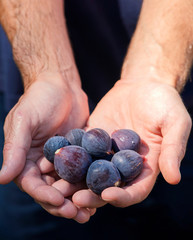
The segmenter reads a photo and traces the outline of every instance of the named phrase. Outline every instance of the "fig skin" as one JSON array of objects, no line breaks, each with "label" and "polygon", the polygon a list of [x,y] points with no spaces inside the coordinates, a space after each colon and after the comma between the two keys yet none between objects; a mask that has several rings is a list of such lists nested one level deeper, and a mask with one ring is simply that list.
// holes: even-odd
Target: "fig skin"
[{"label": "fig skin", "polygon": [[111,160],[111,161],[118,169],[121,174],[121,178],[123,182],[129,182],[136,178],[141,172],[143,168],[143,157],[139,154],[136,152],[132,150],[122,150],[116,153],[115,153]]},{"label": "fig skin", "polygon": [[88,188],[92,190],[95,193],[99,195],[100,195],[103,190],[109,187],[116,187],[120,186],[121,182],[121,177],[119,172],[112,162],[111,162],[107,160],[101,159],[93,162],[90,166],[87,173],[86,181]]},{"label": "fig skin", "polygon": [[82,138],[82,147],[86,149],[89,154],[95,157],[101,158],[107,154],[110,154],[112,151],[112,141],[109,135],[105,130],[98,128],[94,128],[86,132],[85,133]]},{"label": "fig skin", "polygon": [[92,162],[92,160],[91,156],[87,153],[85,149],[79,146],[71,145],[60,149],[56,152],[54,160],[54,166],[57,173],[61,178],[71,183],[77,183],[85,179],[87,172],[88,168]]},{"label": "fig skin", "polygon": [[112,142],[112,147],[115,153],[121,150],[133,150],[138,152],[139,150],[140,142],[140,138],[138,134],[134,131],[130,129],[120,129],[115,131],[111,134]]},{"label": "fig skin", "polygon": [[51,161],[49,162],[54,163],[54,160],[55,152],[59,149],[66,146],[70,145],[70,143],[65,137],[61,136],[54,136],[50,138],[49,138],[44,145],[43,150],[44,155],[48,161]]}]

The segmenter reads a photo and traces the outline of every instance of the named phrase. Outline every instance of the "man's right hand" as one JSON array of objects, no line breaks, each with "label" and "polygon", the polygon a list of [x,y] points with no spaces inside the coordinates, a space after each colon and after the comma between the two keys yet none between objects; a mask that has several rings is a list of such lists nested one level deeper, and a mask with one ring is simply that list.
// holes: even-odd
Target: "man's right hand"
[{"label": "man's right hand", "polygon": [[30,195],[36,201],[51,214],[68,218],[72,218],[79,222],[86,222],[90,217],[94,210],[90,211],[88,209],[78,208],[74,205],[70,199],[72,194],[78,189],[82,188],[82,186],[69,184],[62,180],[58,180],[55,173],[54,168],[43,156],[43,145],[48,138],[56,134],[63,134],[71,128],[80,127],[84,127],[89,114],[88,107],[87,98],[81,87],[80,77],[75,64],[64,16],[64,0],[59,0],[55,1],[49,0],[36,1],[26,0],[16,0],[10,1],[2,0],[0,3],[0,22],[7,35],[12,47],[14,60],[20,71],[24,85],[24,94],[19,101],[7,116],[4,127],[5,139],[3,167],[0,173],[0,184],[5,184],[14,180],[19,187]]},{"label": "man's right hand", "polygon": [[76,185],[70,184],[56,177],[53,165],[44,158],[42,149],[45,142],[48,138],[57,134],[63,134],[71,128],[80,127],[84,127],[89,114],[87,99],[85,94],[79,86],[66,87],[62,79],[49,75],[44,76],[39,80],[35,81],[25,92],[19,101],[7,116],[4,127],[5,138],[5,142],[3,154],[4,158],[2,170],[0,172],[0,184],[5,184],[13,180],[22,190],[26,192],[45,209],[51,214],[68,218],[72,218],[79,222],[86,222],[94,212],[96,210],[90,210],[78,208],[73,204],[69,198],[73,193],[79,189],[84,187],[80,184]]}]

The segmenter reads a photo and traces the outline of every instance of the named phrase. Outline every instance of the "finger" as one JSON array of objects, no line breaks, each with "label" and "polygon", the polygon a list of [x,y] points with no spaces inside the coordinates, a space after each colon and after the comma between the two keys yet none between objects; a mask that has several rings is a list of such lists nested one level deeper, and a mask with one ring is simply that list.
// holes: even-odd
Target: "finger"
[{"label": "finger", "polygon": [[64,197],[68,197],[73,195],[76,192],[81,189],[85,187],[85,184],[83,182],[74,184],[72,184],[62,179],[61,179],[57,181],[52,184],[52,186],[61,192]]},{"label": "finger", "polygon": [[78,222],[79,223],[84,223],[88,222],[91,216],[91,213],[89,209],[83,208],[79,208],[77,214],[75,218],[74,216],[74,220]]},{"label": "finger", "polygon": [[96,208],[88,208],[89,213],[90,211],[90,216],[93,216],[96,212]]},{"label": "finger", "polygon": [[180,164],[185,154],[186,147],[191,127],[191,120],[189,117],[185,117],[187,118],[180,119],[172,126],[165,130],[164,135],[163,133],[163,138],[160,157],[159,160],[159,167],[165,180],[169,183],[172,184],[178,184],[181,178],[180,169]]},{"label": "finger", "polygon": [[143,169],[139,177],[134,180],[131,185],[126,186],[122,188],[113,187],[105,189],[101,194],[101,196],[97,195],[90,190],[82,190],[75,193],[72,198],[73,202],[77,205],[81,207],[97,208],[103,206],[107,203],[111,204],[118,207],[126,207],[139,202],[145,199],[151,191],[155,183],[157,176],[159,172],[157,165],[157,160],[159,156],[159,151],[150,149],[152,148],[150,146],[149,152],[146,156]]},{"label": "finger", "polygon": [[29,149],[31,142],[31,134],[28,127],[27,118],[25,118],[22,112],[14,111],[14,113],[11,113],[7,118],[5,122],[4,130],[5,136],[5,141],[3,153],[3,163],[2,168],[0,172],[0,184],[6,184],[14,179],[21,172],[24,167],[26,159],[26,155]]},{"label": "finger", "polygon": [[40,203],[40,204],[46,211],[55,216],[71,219],[73,219],[79,223],[84,223],[88,221],[89,221],[90,218],[94,211],[93,209],[92,213],[89,209],[79,208],[77,208],[70,200],[66,199],[65,199],[64,203],[60,206],[56,207],[49,204],[44,204]]},{"label": "finger", "polygon": [[37,161],[37,165],[40,170],[42,174],[50,172],[54,170],[54,164],[49,161],[44,157],[42,158]]},{"label": "finger", "polygon": [[[134,204],[138,203],[142,201],[148,196],[152,189],[155,183],[157,176],[159,172],[157,168],[155,163],[154,165],[150,160],[150,163],[148,163],[148,155],[147,157],[147,162],[144,163],[144,167],[143,170],[139,176],[128,185],[122,188],[117,187],[113,187],[105,189],[102,193],[101,196],[103,200],[117,207],[127,207]],[[158,156],[154,155],[153,159],[155,160]]]},{"label": "finger", "polygon": [[47,185],[47,183],[41,178],[41,174],[39,170],[34,162],[28,160],[27,162],[26,160],[26,165],[21,175],[15,179],[16,184],[24,191],[30,195],[36,201],[43,203],[48,203],[55,206],[59,206],[64,203],[64,198],[61,192],[59,191],[55,188],[51,186]]},{"label": "finger", "polygon": [[49,185],[51,185],[55,182],[61,179],[57,174],[55,171],[53,171],[47,174],[42,174],[41,176],[44,181]]},{"label": "finger", "polygon": [[57,216],[72,219],[70,218],[75,218],[78,212],[78,211],[77,207],[70,201],[71,200],[65,199],[62,205],[58,206],[54,206],[50,204],[46,203],[39,202],[37,201],[46,211],[55,216]]},{"label": "finger", "polygon": [[46,184],[51,186],[55,181],[55,178],[49,175],[45,174],[43,176],[42,174],[42,179],[45,183],[46,181]]},{"label": "finger", "polygon": [[102,200],[100,196],[96,194],[89,190],[84,189],[77,192],[73,195],[72,199],[75,205],[79,206],[79,207],[96,208],[104,206],[107,203],[103,200]]}]

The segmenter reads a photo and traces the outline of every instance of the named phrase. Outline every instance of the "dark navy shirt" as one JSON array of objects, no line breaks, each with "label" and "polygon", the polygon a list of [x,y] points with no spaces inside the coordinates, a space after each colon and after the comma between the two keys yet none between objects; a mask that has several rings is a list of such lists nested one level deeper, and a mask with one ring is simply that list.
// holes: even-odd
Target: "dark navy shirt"
[{"label": "dark navy shirt", "polygon": [[[65,12],[71,40],[74,51],[75,57],[80,74],[84,89],[89,96],[89,99],[96,104],[101,98],[113,85],[119,79],[121,67],[127,48],[130,38],[135,27],[138,14],[140,8],[141,0],[138,1],[134,0],[127,1],[123,0],[118,1],[106,0],[65,0]],[[0,28],[0,89],[4,94],[5,109],[10,110],[18,100],[23,91],[22,81],[18,70],[13,60],[12,55],[11,47],[2,28]],[[129,14],[129,21],[124,21],[125,15]],[[127,5],[127,10],[124,14],[125,4]]]},{"label": "dark navy shirt", "polygon": [[[77,65],[78,66],[84,89],[92,101],[96,104],[120,77],[121,68],[127,49],[129,42],[134,31],[140,10],[142,0],[121,0],[117,1],[107,0],[84,0],[80,1],[74,0],[67,0],[65,4],[66,6],[66,12],[67,22]],[[129,19],[124,17],[129,13]]]},{"label": "dark navy shirt", "polygon": [[[96,104],[113,85],[119,78],[122,64],[131,38],[136,26],[142,2],[142,0],[72,0],[65,0],[65,11],[67,23],[76,61],[80,74],[84,90],[88,94],[90,101]],[[23,91],[23,87],[20,74],[13,60],[12,55],[11,47],[5,34],[2,28],[0,28],[0,91],[4,93],[4,101],[6,110],[10,110],[18,100]],[[192,106],[193,104],[192,84],[189,83],[183,94],[184,100],[187,106]]]},{"label": "dark navy shirt", "polygon": [[13,60],[11,47],[6,35],[1,26],[0,27],[0,91],[4,93],[4,100],[5,108],[7,111],[11,109],[16,103],[23,92],[23,87],[21,78],[20,73],[17,68]]},{"label": "dark navy shirt", "polygon": [[[186,159],[181,166],[182,178],[182,182],[176,186],[170,186],[159,178],[148,200],[125,209],[113,208],[109,205],[97,210],[98,215],[83,226],[86,228],[79,227],[62,218],[55,218],[45,212],[40,212],[38,206],[31,202],[32,199],[18,190],[15,185],[9,185],[1,189],[0,206],[1,206],[0,223],[1,221],[0,236],[3,229],[6,234],[9,233],[12,237],[5,237],[5,239],[46,239],[51,238],[60,239],[65,234],[67,239],[75,239],[73,233],[72,229],[85,236],[85,239],[96,239],[101,237],[101,232],[104,232],[102,239],[109,238],[116,239],[121,237],[130,236],[130,238],[140,239],[144,236],[155,235],[159,232],[163,236],[178,236],[178,232],[182,233],[183,240],[188,227],[192,230],[193,225],[192,220],[193,212],[192,208],[193,198],[192,194],[193,164],[192,158],[193,154],[193,134],[192,132],[186,154]],[[90,100],[95,104],[99,101],[102,96],[108,91],[119,78],[122,64],[126,53],[129,42],[135,29],[141,6],[142,0],[65,0],[65,9],[69,33],[71,39],[75,57],[85,92],[88,94]],[[13,61],[11,48],[6,36],[0,27],[0,89],[3,93],[6,109],[10,110],[12,106],[16,103],[23,91],[22,82],[19,71]],[[193,85],[190,81],[186,86],[183,96],[187,107],[193,107]],[[180,232],[183,224],[185,231]],[[0,120],[2,125],[2,111]],[[102,230],[97,233],[96,229]],[[2,131],[0,140],[2,141]]]}]

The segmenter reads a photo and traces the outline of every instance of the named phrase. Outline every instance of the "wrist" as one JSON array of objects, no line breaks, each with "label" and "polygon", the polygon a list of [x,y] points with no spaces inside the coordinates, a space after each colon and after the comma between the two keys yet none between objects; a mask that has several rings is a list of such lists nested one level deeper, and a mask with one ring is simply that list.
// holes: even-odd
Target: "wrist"
[{"label": "wrist", "polygon": [[171,49],[166,49],[165,45],[161,46],[154,38],[148,38],[147,45],[140,44],[140,41],[134,37],[130,46],[122,68],[121,75],[121,79],[131,79],[135,80],[150,79],[159,82],[167,84],[175,88],[178,92],[182,91],[185,85],[188,78],[192,63],[193,53],[192,44],[187,44],[184,48],[184,52],[180,52],[176,50],[174,55]]},{"label": "wrist", "polygon": [[45,71],[41,71],[43,72],[38,73],[38,75],[32,79],[25,79],[23,80],[24,84],[24,93],[28,92],[28,89],[31,89],[31,85],[33,88],[33,85],[38,86],[41,88],[44,86],[47,86],[52,89],[57,89],[58,93],[64,92],[72,94],[74,93],[77,94],[77,93],[82,91],[80,79],[78,72],[71,71],[67,72],[66,73],[65,75],[60,72]]},{"label": "wrist", "polygon": [[70,66],[67,70],[66,68],[65,71],[60,71],[60,69],[59,68],[53,69],[41,69],[37,71],[32,71],[32,69],[30,69],[30,73],[28,74],[23,74],[22,76],[24,88],[24,92],[25,91],[35,82],[40,82],[38,81],[44,82],[48,82],[48,83],[57,85],[57,86],[62,88],[64,87],[73,89],[80,88],[81,88],[81,82],[79,74],[77,69],[75,65],[74,66]]},{"label": "wrist", "polygon": [[80,85],[80,78],[76,66],[68,34],[64,16],[64,11],[63,0],[58,0],[56,4],[53,0],[32,1],[28,0],[24,1],[20,0],[9,1],[3,0],[0,4],[0,8],[1,18],[0,16],[1,23],[5,30],[12,46],[13,56],[22,76],[24,84],[24,88],[26,89],[35,81],[42,78],[56,79],[61,79],[65,84],[76,85]]},{"label": "wrist", "polygon": [[[192,16],[193,7],[186,1],[183,2],[179,0],[174,3],[166,1],[152,1],[144,0],[136,29],[134,34],[125,60],[123,66],[121,78],[127,79],[129,75],[135,78],[150,78],[171,85],[179,92],[183,89],[188,77],[192,63],[193,57],[193,30],[192,25],[189,24],[193,17]],[[178,14],[178,18],[175,17],[177,12]]]},{"label": "wrist", "polygon": [[174,88],[179,92],[182,90],[185,83],[185,80],[183,80],[184,84],[180,83],[180,86],[179,83],[180,79],[179,75],[175,74],[172,74],[166,71],[164,71],[152,65],[152,66],[139,65],[135,64],[135,66],[131,66],[131,64],[128,65],[130,66],[124,67],[123,65],[123,67],[121,75],[120,80],[129,81],[127,82],[145,81],[149,80],[151,81],[158,82],[169,85]]}]

